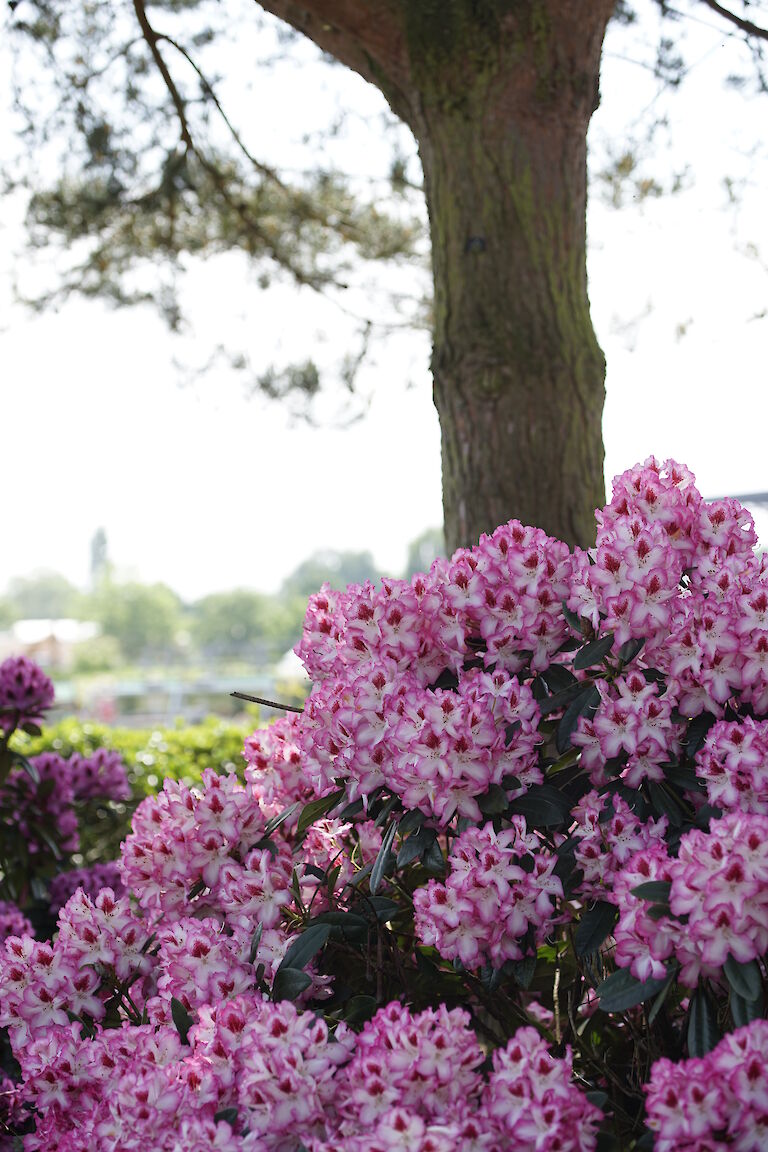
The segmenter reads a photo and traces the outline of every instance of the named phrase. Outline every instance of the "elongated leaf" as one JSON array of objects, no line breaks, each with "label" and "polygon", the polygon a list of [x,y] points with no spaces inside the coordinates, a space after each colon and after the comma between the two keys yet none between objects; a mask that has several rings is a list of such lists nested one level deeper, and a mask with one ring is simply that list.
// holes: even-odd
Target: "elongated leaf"
[{"label": "elongated leaf", "polygon": [[691,761],[703,743],[708,732],[717,719],[711,713],[703,712],[698,715],[689,723],[688,727],[686,745],[686,754]]},{"label": "elongated leaf", "polygon": [[667,981],[668,975],[661,979],[652,979],[642,982],[636,979],[628,969],[618,969],[598,986],[597,991],[601,1009],[606,1012],[622,1012],[638,1005],[658,993]]},{"label": "elongated leaf", "polygon": [[618,918],[618,907],[605,901],[598,901],[588,911],[583,914],[574,935],[574,941],[576,954],[581,957],[591,955],[597,952],[611,932]]},{"label": "elongated leaf", "polygon": [[237,1107],[231,1106],[219,1110],[215,1113],[213,1118],[215,1123],[222,1122],[222,1121],[228,1123],[232,1128],[237,1121],[238,1111]]},{"label": "elongated leaf", "polygon": [[754,960],[744,963],[738,961],[729,953],[724,966],[724,971],[731,988],[735,994],[747,1001],[756,1001],[761,997],[762,989],[762,982],[759,967]]},{"label": "elongated leaf", "polygon": [[253,934],[251,941],[249,953],[249,963],[253,964],[255,961],[257,956],[263,929],[263,924],[259,924]]},{"label": "elongated leaf", "polygon": [[582,694],[585,690],[585,686],[583,682],[577,681],[565,688],[556,692],[552,695],[544,698],[539,704],[540,711],[543,717],[552,712],[568,706],[574,699]]},{"label": "elongated leaf", "polygon": [[312,978],[302,970],[281,967],[277,972],[273,983],[272,994],[273,1001],[294,1000],[312,984]]},{"label": "elongated leaf", "polygon": [[528,989],[534,977],[537,960],[535,956],[527,956],[520,960],[511,962],[511,974],[520,987]]},{"label": "elongated leaf", "polygon": [[324,946],[330,934],[330,925],[315,923],[307,928],[289,947],[281,963],[280,968],[302,969]]},{"label": "elongated leaf", "polygon": [[264,829],[263,836],[267,838],[284,822],[297,810],[299,806],[298,800],[286,808],[277,815],[268,821]]},{"label": "elongated leaf", "polygon": [[619,648],[618,653],[619,660],[626,666],[636,657],[645,645],[645,638],[635,638],[627,641]]},{"label": "elongated leaf", "polygon": [[372,911],[378,920],[384,922],[388,921],[399,911],[401,906],[398,902],[387,897],[373,895],[363,900],[361,907],[367,911]]},{"label": "elongated leaf", "polygon": [[561,664],[553,664],[540,674],[550,692],[555,693],[567,688],[578,681],[570,670],[565,666]]},{"label": "elongated leaf", "polygon": [[562,600],[561,604],[564,617],[573,630],[583,636],[583,626],[586,622],[568,607],[566,602]]},{"label": "elongated leaf", "polygon": [[686,791],[702,792],[705,791],[705,783],[698,777],[693,769],[678,765],[666,765],[664,768],[664,776],[667,781],[673,785]]},{"label": "elongated leaf", "polygon": [[392,813],[400,804],[400,798],[397,796],[392,796],[384,803],[380,811],[374,821],[375,827],[380,827],[384,825]]},{"label": "elongated leaf", "polygon": [[630,890],[632,895],[642,899],[661,904],[668,904],[671,891],[671,882],[667,881],[655,880],[642,883]]},{"label": "elongated leaf", "polygon": [[374,1014],[378,1007],[378,1003],[374,997],[363,994],[359,994],[350,998],[344,1009],[344,1020],[349,1024],[357,1024],[362,1023],[370,1019]]},{"label": "elongated leaf", "polygon": [[589,642],[578,651],[572,663],[575,670],[584,670],[599,664],[612,649],[614,640],[613,632]]},{"label": "elongated leaf", "polygon": [[369,887],[371,895],[375,895],[381,884],[388,866],[391,849],[397,829],[397,821],[393,820],[387,829],[383,837],[382,844],[370,875]]},{"label": "elongated leaf", "polygon": [[491,784],[486,792],[477,798],[478,805],[482,814],[488,816],[499,814],[505,811],[509,803],[506,793],[503,788],[496,784]]},{"label": "elongated leaf", "polygon": [[762,994],[757,1000],[746,1000],[732,991],[729,1003],[734,1026],[738,1028],[743,1026],[762,1016],[763,1008]]},{"label": "elongated leaf", "polygon": [[558,789],[551,785],[543,784],[531,786],[524,795],[513,800],[509,806],[509,812],[525,816],[528,827],[547,827],[560,824],[570,817],[570,802]]},{"label": "elongated leaf", "polygon": [[446,868],[446,863],[439,842],[435,838],[424,853],[422,859],[422,864],[427,871],[435,875],[440,875],[444,873]]},{"label": "elongated leaf", "polygon": [[421,857],[424,853],[436,839],[436,830],[421,827],[402,843],[397,856],[397,868],[403,868],[415,860]]},{"label": "elongated leaf", "polygon": [[653,1024],[665,1001],[676,976],[676,970],[672,970],[666,980],[662,988],[656,997],[648,1013],[648,1023],[649,1027]]},{"label": "elongated leaf", "polygon": [[648,787],[650,800],[657,814],[667,816],[671,825],[677,827],[681,826],[683,819],[683,813],[677,801],[668,793],[666,789],[654,781],[648,781]]},{"label": "elongated leaf", "polygon": [[176,1028],[181,1040],[182,1044],[188,1044],[188,1033],[194,1022],[191,1016],[181,1001],[174,997],[171,997],[171,1011],[173,1023]]},{"label": "elongated leaf", "polygon": [[584,686],[568,707],[558,725],[556,737],[556,747],[559,754],[565,753],[571,747],[571,736],[577,726],[579,718],[583,716],[590,718],[595,714],[600,701],[600,696],[597,688],[593,683]]},{"label": "elongated leaf", "polygon": [[688,1021],[687,1039],[689,1056],[694,1057],[703,1057],[715,1047],[720,1039],[715,1013],[710,1001],[702,989],[698,989],[691,998]]},{"label": "elongated leaf", "polygon": [[424,814],[419,810],[409,810],[400,819],[398,827],[399,834],[403,837],[416,830],[423,824]]},{"label": "elongated leaf", "polygon": [[345,789],[339,789],[326,796],[310,802],[302,809],[297,826],[297,833],[301,834],[317,820],[324,816],[338,804],[345,794]]}]

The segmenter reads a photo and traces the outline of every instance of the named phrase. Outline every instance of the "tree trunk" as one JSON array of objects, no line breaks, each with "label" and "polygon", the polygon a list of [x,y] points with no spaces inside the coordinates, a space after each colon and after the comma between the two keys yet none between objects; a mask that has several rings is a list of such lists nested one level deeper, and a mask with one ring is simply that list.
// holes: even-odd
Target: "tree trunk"
[{"label": "tree trunk", "polygon": [[434,281],[434,396],[441,423],[445,532],[449,549],[476,542],[479,535],[514,517],[570,543],[585,546],[594,542],[594,510],[604,503],[602,424],[605,363],[591,324],[586,278],[586,133],[598,89],[599,55],[607,15],[591,0],[592,19],[577,20],[541,26],[538,39],[527,29],[509,28],[503,51],[488,43],[489,69],[471,67],[479,49],[454,61],[451,81],[442,61],[439,71],[424,69],[418,116],[413,120],[424,171],[432,244]]},{"label": "tree trunk", "polygon": [[591,324],[586,277],[586,133],[597,99],[602,39],[616,0],[376,0],[373,7],[346,0],[261,0],[264,4],[377,85],[416,136],[423,166],[431,232],[434,281],[434,395],[442,430],[443,504],[448,548],[469,544],[511,517],[533,524],[572,544],[589,545],[594,539],[594,510],[604,502],[602,426],[605,363]]}]

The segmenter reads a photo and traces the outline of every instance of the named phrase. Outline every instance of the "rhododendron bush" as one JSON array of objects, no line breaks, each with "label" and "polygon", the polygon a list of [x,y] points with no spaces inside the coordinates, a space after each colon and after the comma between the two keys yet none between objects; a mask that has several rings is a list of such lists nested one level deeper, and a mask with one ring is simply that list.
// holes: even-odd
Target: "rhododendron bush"
[{"label": "rhododendron bush", "polygon": [[611,503],[597,515],[596,548],[578,551],[514,521],[410,580],[321,591],[311,598],[299,651],[314,684],[306,706],[246,740],[244,777],[206,772],[197,789],[172,781],[137,809],[119,864],[122,886],[77,888],[62,905],[53,939],[37,939],[10,919],[0,971],[0,1019],[10,1046],[0,1101],[6,1131],[29,1152],[203,1152],[448,1152],[582,1152],[638,1149],[760,1152],[768,1147],[768,1033],[764,995],[768,942],[768,571],[749,514],[733,500],[704,502],[684,466],[651,460],[616,479]]}]

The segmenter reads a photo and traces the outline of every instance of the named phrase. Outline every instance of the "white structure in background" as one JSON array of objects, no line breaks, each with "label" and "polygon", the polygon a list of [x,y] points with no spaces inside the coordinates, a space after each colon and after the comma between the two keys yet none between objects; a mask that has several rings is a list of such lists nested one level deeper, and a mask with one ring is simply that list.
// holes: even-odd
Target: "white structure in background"
[{"label": "white structure in background", "polygon": [[0,661],[12,656],[23,655],[38,662],[50,671],[66,671],[74,665],[77,646],[98,636],[100,631],[98,623],[63,618],[59,619],[33,619],[17,621],[6,631],[0,633]]}]

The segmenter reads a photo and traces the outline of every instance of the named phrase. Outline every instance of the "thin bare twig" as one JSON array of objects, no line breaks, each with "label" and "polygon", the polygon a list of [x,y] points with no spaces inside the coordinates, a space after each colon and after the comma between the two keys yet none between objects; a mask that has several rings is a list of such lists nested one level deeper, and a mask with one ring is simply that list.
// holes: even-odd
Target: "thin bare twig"
[{"label": "thin bare twig", "polygon": [[229,696],[279,710],[297,713],[303,713],[303,708],[282,703],[236,691],[232,691]]}]

